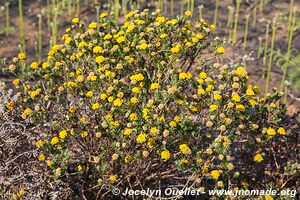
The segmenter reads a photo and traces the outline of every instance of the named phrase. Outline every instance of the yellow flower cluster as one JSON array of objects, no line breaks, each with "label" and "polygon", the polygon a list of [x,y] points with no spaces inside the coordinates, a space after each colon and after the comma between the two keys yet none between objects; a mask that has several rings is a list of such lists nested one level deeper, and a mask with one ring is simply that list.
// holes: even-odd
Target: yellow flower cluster
[{"label": "yellow flower cluster", "polygon": [[[125,16],[127,20],[122,26],[110,19],[106,13],[101,14],[97,22],[93,22],[84,27],[78,18],[73,18],[73,24],[63,37],[64,44],[53,46],[41,68],[35,61],[31,65],[33,77],[39,77],[30,87],[30,80],[22,80],[24,84],[17,101],[6,101],[5,108],[10,111],[15,111],[28,123],[40,126],[43,132],[36,140],[36,146],[41,153],[38,159],[43,162],[58,176],[64,174],[69,161],[78,160],[75,156],[82,155],[81,162],[76,165],[78,174],[87,171],[86,164],[98,172],[92,175],[105,183],[114,184],[124,176],[124,165],[129,174],[137,175],[137,166],[147,166],[151,162],[158,163],[153,165],[162,166],[176,165],[176,169],[189,171],[191,167],[204,177],[220,180],[230,175],[235,168],[229,153],[235,142],[247,137],[254,147],[276,137],[282,137],[289,133],[273,114],[273,110],[280,111],[277,95],[264,98],[259,97],[260,89],[248,83],[248,72],[244,66],[230,66],[205,60],[205,54],[219,56],[226,51],[218,39],[211,41],[209,36],[214,28],[202,19],[193,24],[189,19],[193,14],[189,10],[181,19],[169,19],[161,15],[159,11],[149,14],[149,9],[142,12],[132,11]],[[253,157],[254,161],[259,163],[264,160],[262,154],[258,154]],[[26,59],[26,54],[19,54],[18,60],[23,63]],[[15,79],[13,85],[20,86],[21,79]],[[267,120],[261,119],[257,116],[264,116]],[[216,181],[218,186],[222,185],[221,181]],[[200,50],[207,45],[205,51]],[[253,140],[254,135],[257,139]]]}]

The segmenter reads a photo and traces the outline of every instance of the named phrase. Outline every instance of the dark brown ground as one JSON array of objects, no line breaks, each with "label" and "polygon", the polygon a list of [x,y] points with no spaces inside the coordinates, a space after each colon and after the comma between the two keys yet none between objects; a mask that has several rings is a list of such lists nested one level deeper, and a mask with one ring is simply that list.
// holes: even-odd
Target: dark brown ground
[{"label": "dark brown ground", "polygon": [[[265,80],[261,78],[262,74],[263,64],[262,59],[257,59],[258,41],[258,37],[265,38],[265,22],[258,22],[263,18],[271,20],[275,14],[281,12],[287,15],[289,8],[289,0],[272,0],[265,6],[264,13],[261,15],[258,8],[257,13],[257,23],[255,27],[252,26],[253,18],[253,0],[249,4],[245,3],[241,5],[238,31],[238,41],[236,45],[228,45],[224,57],[225,62],[229,61],[240,62],[245,55],[250,55],[253,59],[247,62],[248,69],[250,72],[250,82],[265,88]],[[38,21],[37,14],[41,13],[41,9],[46,9],[46,0],[23,0],[24,8],[26,43],[26,52],[30,62],[36,60],[36,53],[35,42],[37,41]],[[0,59],[6,57],[8,62],[19,53],[19,23],[18,0],[10,0],[11,27],[12,31],[8,37],[4,34],[0,35]],[[228,39],[229,30],[226,26],[229,11],[227,7],[233,4],[231,0],[220,0],[219,15],[217,25],[217,34],[220,38]],[[208,22],[213,23],[214,11],[214,1],[195,0],[194,18],[198,20],[198,6],[202,4],[204,7],[203,13],[204,17]],[[91,21],[96,18],[96,11],[91,0],[84,0],[81,4],[80,18],[84,21]],[[285,52],[287,48],[287,20],[284,26],[277,31],[275,48]],[[69,16],[67,11],[62,11],[59,17],[59,28],[60,32],[59,37],[62,36],[64,29],[69,25],[72,18],[77,16],[75,6],[72,12],[72,16]],[[51,34],[48,30],[46,13],[43,17],[43,51],[44,59],[49,49],[49,42]],[[275,87],[279,88],[281,82],[282,70],[273,63],[270,88]],[[247,12],[247,8],[250,8],[250,12],[248,42],[248,47],[244,50],[242,46],[245,26],[245,16]],[[296,112],[300,107],[300,102],[292,98],[288,98],[288,112],[291,114]],[[294,33],[293,48],[300,50],[300,31],[299,29]],[[0,33],[5,27],[5,12],[0,12]],[[180,13],[180,4],[181,0],[174,0],[176,9],[176,13]],[[300,91],[291,90],[288,92],[296,97],[300,96]],[[300,8],[300,1],[295,1],[296,5]],[[142,7],[147,8],[146,3],[142,3]],[[4,5],[5,2],[1,1],[0,6]],[[169,6],[166,13],[170,14]],[[0,63],[0,69],[5,65]],[[148,6],[153,0],[147,2]],[[1,78],[9,79],[9,77],[3,77]],[[165,5],[170,6],[169,2]],[[154,9],[153,5],[151,8]]]}]

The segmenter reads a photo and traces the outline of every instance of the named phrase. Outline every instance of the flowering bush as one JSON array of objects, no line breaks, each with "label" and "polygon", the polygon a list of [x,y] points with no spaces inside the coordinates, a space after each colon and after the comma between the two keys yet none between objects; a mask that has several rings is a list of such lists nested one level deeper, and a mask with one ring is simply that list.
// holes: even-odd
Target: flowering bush
[{"label": "flowering bush", "polygon": [[[146,10],[140,13],[133,11],[126,15],[127,21],[123,25],[119,25],[105,13],[100,15],[99,23],[93,22],[86,26],[80,23],[78,18],[73,19],[73,24],[62,38],[65,44],[53,46],[46,61],[41,64],[34,62],[30,64],[30,74],[25,77],[19,77],[13,81],[17,98],[5,102],[5,109],[18,120],[35,131],[35,144],[39,160],[46,173],[50,173],[52,178],[67,182],[74,183],[73,191],[87,191],[91,194],[105,196],[113,187],[124,188],[150,188],[167,187],[189,183],[191,187],[205,189],[212,188],[230,188],[234,183],[238,187],[246,187],[240,178],[241,170],[251,166],[260,165],[269,159],[267,146],[275,140],[286,137],[291,131],[285,125],[286,116],[284,106],[280,104],[280,96],[276,93],[261,99],[259,87],[248,84],[248,74],[245,67],[222,65],[220,57],[225,50],[221,41],[214,39],[212,33],[215,27],[201,20],[194,24],[189,20],[190,12],[186,12],[186,16],[175,19],[167,19],[158,12],[150,13]],[[10,72],[16,75],[15,70],[26,63],[26,55],[21,53],[9,67]],[[247,164],[241,158],[244,154],[248,155]]]}]

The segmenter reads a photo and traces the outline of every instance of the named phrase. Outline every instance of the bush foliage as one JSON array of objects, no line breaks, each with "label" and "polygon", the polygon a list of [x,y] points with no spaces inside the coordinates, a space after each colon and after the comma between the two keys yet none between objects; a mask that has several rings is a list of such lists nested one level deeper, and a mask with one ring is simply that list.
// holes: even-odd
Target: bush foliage
[{"label": "bush foliage", "polygon": [[[190,21],[191,12],[187,11],[184,16],[176,19],[167,19],[158,11],[151,13],[146,9],[142,12],[133,11],[126,15],[127,21],[120,25],[105,13],[101,14],[98,22],[92,22],[88,26],[81,24],[78,18],[73,19],[73,24],[62,38],[65,44],[53,46],[49,52],[47,61],[40,64],[34,62],[30,64],[30,71],[27,76],[19,77],[16,71],[26,64],[26,55],[21,53],[7,69],[17,77],[13,82],[16,96],[5,101],[2,111],[13,117],[13,120],[23,124],[34,138],[34,144],[30,144],[36,153],[35,158],[49,179],[68,183],[76,195],[107,196],[113,187],[134,189],[149,188],[155,189],[173,186],[182,187],[186,184],[204,190],[215,188],[229,188],[274,187],[269,185],[272,181],[278,189],[281,185],[272,178],[275,172],[285,173],[284,168],[288,166],[295,170],[292,150],[289,156],[275,160],[281,164],[278,169],[274,170],[274,142],[279,141],[276,152],[285,144],[293,146],[293,127],[285,113],[285,106],[280,103],[280,95],[276,92],[264,98],[260,96],[260,88],[248,83],[248,74],[245,66],[222,64],[221,54],[225,51],[222,41],[213,37],[212,33],[215,27],[201,20],[194,24]],[[268,179],[263,171],[267,169],[271,170]],[[282,178],[291,177],[292,182],[294,174],[290,173]]]}]

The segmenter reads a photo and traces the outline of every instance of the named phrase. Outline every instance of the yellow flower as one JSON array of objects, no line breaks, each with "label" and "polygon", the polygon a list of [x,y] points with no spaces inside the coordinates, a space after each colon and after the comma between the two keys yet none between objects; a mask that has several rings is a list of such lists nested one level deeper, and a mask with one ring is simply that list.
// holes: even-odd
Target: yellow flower
[{"label": "yellow flower", "polygon": [[59,45],[55,45],[52,47],[52,51],[55,52],[56,52],[61,49],[61,46]]},{"label": "yellow flower", "polygon": [[214,100],[221,100],[222,98],[223,97],[219,94],[214,94],[214,98],[213,96]]},{"label": "yellow flower", "polygon": [[261,91],[261,90],[258,86],[254,86],[253,89],[256,93],[260,93]]},{"label": "yellow flower", "polygon": [[135,11],[132,11],[127,14],[125,16],[126,19],[131,18],[135,13]]},{"label": "yellow flower", "polygon": [[67,37],[65,41],[65,45],[66,43],[67,45],[71,43],[72,39],[71,37]]},{"label": "yellow flower", "polygon": [[195,37],[193,37],[192,40],[193,43],[195,43],[199,42],[199,39]]},{"label": "yellow flower", "polygon": [[57,137],[53,137],[50,142],[51,145],[54,145],[58,143],[59,142],[59,138]]},{"label": "yellow flower", "polygon": [[60,132],[59,131],[59,136],[61,139],[65,139],[67,136],[67,132],[68,131],[64,130]]},{"label": "yellow flower", "polygon": [[93,75],[89,75],[87,78],[88,81],[96,81],[97,80],[97,76]]},{"label": "yellow flower", "polygon": [[20,188],[20,189],[16,194],[15,196],[14,194],[12,199],[22,199],[23,195],[24,197],[25,191],[23,188]]},{"label": "yellow flower", "polygon": [[133,81],[140,81],[144,80],[144,78],[143,74],[140,73],[135,75],[130,76],[130,80]]},{"label": "yellow flower", "polygon": [[123,36],[122,36],[118,38],[117,41],[119,44],[125,41],[127,39]]},{"label": "yellow flower", "polygon": [[87,97],[93,97],[94,94],[93,91],[88,91],[86,94]]},{"label": "yellow flower", "polygon": [[212,112],[218,109],[218,106],[214,104],[212,106],[211,104],[209,108],[210,110]]},{"label": "yellow flower", "polygon": [[202,34],[198,34],[197,33],[196,38],[201,39],[205,38],[204,37]]},{"label": "yellow flower", "polygon": [[130,24],[127,28],[127,32],[132,32],[134,30],[135,26],[134,24]]},{"label": "yellow flower", "polygon": [[49,67],[49,63],[47,62],[43,62],[42,64],[42,68],[45,69]]},{"label": "yellow flower", "polygon": [[114,106],[119,107],[123,104],[123,100],[119,98],[115,99],[113,102]]},{"label": "yellow flower", "polygon": [[115,97],[112,96],[108,97],[108,102],[111,102],[109,103],[113,102],[114,98]]},{"label": "yellow flower", "polygon": [[263,161],[264,160],[261,154],[259,153],[260,154],[256,154],[253,159],[254,161],[259,163]]},{"label": "yellow flower", "polygon": [[139,47],[139,49],[144,50],[148,48],[148,44],[146,43],[142,43]]},{"label": "yellow flower", "polygon": [[187,79],[191,79],[192,78],[192,74],[190,73],[186,73],[183,72],[179,73],[179,79],[183,80]]},{"label": "yellow flower", "polygon": [[75,74],[74,72],[70,72],[69,75],[70,78],[72,78],[76,75]]},{"label": "yellow flower", "polygon": [[146,142],[147,138],[147,134],[143,133],[142,133],[138,135],[136,139],[136,140],[138,143],[142,143]]},{"label": "yellow flower", "polygon": [[14,102],[10,101],[6,104],[6,108],[11,111],[13,110],[14,106]]},{"label": "yellow flower", "polygon": [[168,124],[172,127],[176,127],[177,125],[178,124],[174,121],[172,121]]},{"label": "yellow flower", "polygon": [[41,148],[44,144],[44,141],[40,140],[38,140],[35,144],[35,145],[37,148]]},{"label": "yellow flower", "polygon": [[97,27],[97,22],[93,22],[89,24],[89,28],[92,29],[96,29]]},{"label": "yellow flower", "polygon": [[238,94],[234,94],[231,99],[231,100],[236,102],[240,102],[240,100],[241,100],[239,95]]},{"label": "yellow flower", "polygon": [[185,101],[180,99],[179,98],[176,102],[177,104],[182,105],[186,102]]},{"label": "yellow flower", "polygon": [[243,67],[239,67],[235,70],[235,74],[241,77],[243,77],[247,76],[247,72],[245,68]]},{"label": "yellow flower", "polygon": [[117,127],[121,125],[120,124],[118,120],[117,120],[113,122],[111,122],[111,124],[113,127]]},{"label": "yellow flower", "polygon": [[110,34],[108,34],[104,36],[104,40],[110,40],[112,37],[112,35]]},{"label": "yellow flower", "polygon": [[12,82],[15,87],[18,87],[20,83],[20,79],[14,79],[16,80],[12,80],[14,81]]},{"label": "yellow flower", "polygon": [[70,58],[71,61],[73,61],[77,58],[73,55],[71,55]]},{"label": "yellow flower", "polygon": [[179,117],[181,116],[176,115],[174,118],[175,123],[176,122],[179,122],[181,118]]},{"label": "yellow flower", "polygon": [[24,90],[29,91],[31,88],[31,86],[29,85],[25,85],[24,88]]},{"label": "yellow flower", "polygon": [[49,160],[48,162],[47,160],[47,164],[50,168],[53,164],[53,161]]},{"label": "yellow flower", "polygon": [[109,180],[113,183],[115,183],[117,179],[118,178],[114,175],[111,175],[109,178]]},{"label": "yellow flower", "polygon": [[161,86],[157,83],[152,83],[150,87],[150,91],[151,90],[159,89],[160,87]]},{"label": "yellow flower", "polygon": [[217,53],[222,54],[226,51],[225,50],[224,47],[218,47],[217,49]]},{"label": "yellow flower", "polygon": [[80,133],[81,137],[84,138],[88,136],[88,132],[86,131],[84,131]]},{"label": "yellow flower", "polygon": [[282,135],[285,135],[286,133],[285,129],[281,127],[277,129],[277,132]]},{"label": "yellow flower", "polygon": [[154,144],[155,144],[155,140],[153,138],[149,138],[147,144],[149,148],[153,148]]},{"label": "yellow flower", "polygon": [[162,39],[166,38],[167,37],[169,36],[166,34],[161,34],[160,37]]},{"label": "yellow flower", "polygon": [[171,52],[174,53],[179,53],[182,47],[181,45],[176,45],[175,47],[171,48]]},{"label": "yellow flower", "polygon": [[132,113],[129,115],[129,119],[132,121],[136,121],[138,118],[138,117],[136,113]]},{"label": "yellow flower", "polygon": [[76,79],[77,82],[83,82],[84,80],[85,79],[83,75],[79,75]]},{"label": "yellow flower", "polygon": [[133,160],[131,156],[130,155],[126,155],[124,159],[124,161],[126,164],[132,161]]},{"label": "yellow flower", "polygon": [[181,144],[179,147],[180,151],[184,154],[189,155],[187,154],[191,154],[191,150],[188,146],[187,144]]},{"label": "yellow flower", "polygon": [[240,111],[245,111],[245,109],[244,105],[240,104],[238,104],[237,106],[236,104],[236,109]]},{"label": "yellow flower", "polygon": [[26,58],[26,55],[23,53],[19,53],[18,55],[18,59],[23,60],[27,59]]},{"label": "yellow flower", "polygon": [[100,104],[98,103],[94,103],[92,106],[93,111],[94,110],[98,110],[100,108]]},{"label": "yellow flower", "polygon": [[268,128],[267,130],[267,134],[270,136],[274,136],[276,133],[276,131],[272,128]]},{"label": "yellow flower", "polygon": [[134,104],[138,103],[138,98],[134,97],[132,97],[130,101],[133,105]]},{"label": "yellow flower", "polygon": [[266,195],[265,198],[265,200],[273,200],[273,197],[269,195]]},{"label": "yellow flower", "polygon": [[170,159],[171,155],[170,151],[169,150],[165,150],[161,152],[161,159],[166,160]]},{"label": "yellow flower", "polygon": [[40,161],[44,161],[46,158],[44,154],[39,154],[38,159]]},{"label": "yellow flower", "polygon": [[76,106],[71,106],[69,109],[69,110],[71,113],[75,113],[76,110]]},{"label": "yellow flower", "polygon": [[106,13],[100,13],[102,14],[98,17],[103,18],[105,17],[109,14]]},{"label": "yellow flower", "polygon": [[165,121],[165,117],[163,116],[162,115],[159,119],[160,122],[164,123]]},{"label": "yellow flower", "polygon": [[138,87],[134,87],[133,89],[132,87],[132,92],[135,93],[140,93],[140,89]]},{"label": "yellow flower", "polygon": [[214,88],[214,86],[209,84],[206,89],[207,92],[211,92]]},{"label": "yellow flower", "polygon": [[73,17],[72,22],[76,24],[79,23],[79,18],[74,18]]},{"label": "yellow flower", "polygon": [[132,63],[136,60],[132,57],[131,57],[127,60],[128,63]]},{"label": "yellow flower", "polygon": [[161,16],[159,17],[157,17],[155,21],[157,22],[164,23],[165,21],[165,17]]},{"label": "yellow flower", "polygon": [[97,56],[99,57],[96,57],[95,61],[99,64],[104,62],[105,60],[106,59],[102,56]]},{"label": "yellow flower", "polygon": [[73,82],[67,82],[63,84],[66,85],[71,88],[73,87],[77,87],[77,84]]},{"label": "yellow flower", "polygon": [[252,107],[256,105],[257,103],[255,100],[251,99],[250,98],[249,103]]},{"label": "yellow flower", "polygon": [[23,113],[23,116],[27,117],[28,116],[32,113],[31,109],[30,108],[26,108]]},{"label": "yellow flower", "polygon": [[158,131],[157,127],[152,127],[150,130],[150,131],[155,137],[157,135]]},{"label": "yellow flower", "polygon": [[192,16],[192,12],[188,10],[188,11],[185,12],[185,14],[187,17],[191,17]]},{"label": "yellow flower", "polygon": [[77,171],[80,172],[82,172],[83,169],[81,165],[78,165],[77,167]]},{"label": "yellow flower", "polygon": [[93,48],[93,52],[96,53],[102,53],[103,52],[103,48],[99,46],[97,46]]},{"label": "yellow flower", "polygon": [[42,89],[37,89],[37,90],[29,92],[31,98],[33,99],[40,94],[41,90]]},{"label": "yellow flower", "polygon": [[190,162],[186,159],[182,159],[181,162],[183,164],[188,164]]},{"label": "yellow flower", "polygon": [[220,175],[220,171],[218,170],[212,170],[211,172],[211,176],[215,179],[217,180],[218,179]]},{"label": "yellow flower", "polygon": [[128,136],[134,131],[132,129],[128,128],[126,128],[123,133],[124,135]]},{"label": "yellow flower", "polygon": [[252,96],[255,95],[253,90],[251,89],[247,89],[246,92],[247,97],[248,96]]},{"label": "yellow flower", "polygon": [[199,88],[197,91],[197,94],[200,95],[204,95],[205,94],[205,90],[203,88]]},{"label": "yellow flower", "polygon": [[100,95],[100,99],[105,100],[106,100],[108,96],[104,93],[103,93],[101,94]]},{"label": "yellow flower", "polygon": [[148,115],[149,109],[148,108],[144,108],[142,112],[143,112],[143,118],[147,120],[149,118]]},{"label": "yellow flower", "polygon": [[192,43],[191,42],[187,42],[184,44],[188,47],[192,46]]},{"label": "yellow flower", "polygon": [[32,62],[30,66],[30,68],[34,69],[38,69],[38,63],[36,62]]}]

